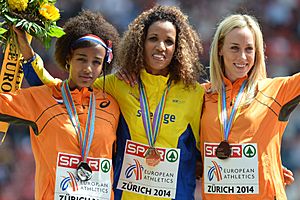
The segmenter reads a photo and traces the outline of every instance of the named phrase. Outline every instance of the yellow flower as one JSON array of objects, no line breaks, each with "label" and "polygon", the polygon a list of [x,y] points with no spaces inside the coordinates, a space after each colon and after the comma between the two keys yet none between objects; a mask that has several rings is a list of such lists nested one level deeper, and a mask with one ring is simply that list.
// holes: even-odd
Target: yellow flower
[{"label": "yellow flower", "polygon": [[10,9],[15,10],[21,11],[25,11],[28,5],[28,0],[8,0],[7,2],[9,6]]},{"label": "yellow flower", "polygon": [[48,3],[43,3],[39,9],[39,13],[47,19],[53,21],[55,21],[59,19],[60,18],[60,14],[58,9],[52,4]]}]

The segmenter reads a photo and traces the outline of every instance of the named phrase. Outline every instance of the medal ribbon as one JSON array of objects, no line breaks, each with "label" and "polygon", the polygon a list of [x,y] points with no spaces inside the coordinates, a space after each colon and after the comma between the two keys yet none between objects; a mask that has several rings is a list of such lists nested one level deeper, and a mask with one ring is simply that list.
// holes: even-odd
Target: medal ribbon
[{"label": "medal ribbon", "polygon": [[65,105],[70,119],[78,137],[80,146],[81,152],[82,161],[86,162],[94,134],[95,114],[95,99],[94,92],[91,92],[90,97],[88,113],[88,117],[86,123],[85,133],[84,137],[81,129],[80,124],[76,110],[76,108],[73,100],[71,94],[67,80],[63,81],[63,82],[61,87],[63,99]]},{"label": "medal ribbon", "polygon": [[218,107],[219,113],[221,113],[220,120],[221,118],[221,126],[223,126],[224,138],[227,142],[228,140],[229,133],[233,123],[236,119],[241,109],[241,107],[239,107],[239,105],[242,99],[244,89],[247,82],[247,80],[245,80],[242,84],[240,88],[230,115],[229,122],[227,117],[226,98],[226,91],[224,83],[222,85],[222,104],[221,102],[221,98],[219,94],[218,99]]},{"label": "medal ribbon", "polygon": [[143,84],[141,80],[139,82],[140,102],[141,111],[143,122],[147,137],[149,146],[154,148],[154,144],[161,126],[162,118],[163,111],[165,106],[167,94],[170,88],[171,82],[172,81],[168,81],[167,86],[164,91],[160,101],[157,107],[156,108],[153,119],[153,121],[151,124],[150,111],[150,110],[144,85]]}]

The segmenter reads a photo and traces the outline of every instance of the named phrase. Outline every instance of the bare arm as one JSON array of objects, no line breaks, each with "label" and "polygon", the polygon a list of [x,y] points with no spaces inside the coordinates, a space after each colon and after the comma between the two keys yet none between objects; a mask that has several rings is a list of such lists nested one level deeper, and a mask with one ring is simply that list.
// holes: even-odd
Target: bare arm
[{"label": "bare arm", "polygon": [[28,40],[25,32],[15,27],[13,27],[14,30],[16,34],[19,48],[24,59],[27,60],[31,59],[34,55],[35,54],[33,50],[30,45],[29,41]]}]

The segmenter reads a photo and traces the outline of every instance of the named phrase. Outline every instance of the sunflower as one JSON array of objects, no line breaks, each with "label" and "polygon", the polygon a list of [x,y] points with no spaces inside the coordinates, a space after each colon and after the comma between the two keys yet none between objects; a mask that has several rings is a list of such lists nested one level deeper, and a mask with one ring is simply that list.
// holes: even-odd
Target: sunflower
[{"label": "sunflower", "polygon": [[28,0],[8,0],[7,2],[9,6],[10,9],[15,10],[21,11],[25,11],[28,5]]},{"label": "sunflower", "polygon": [[55,21],[59,19],[60,18],[60,14],[58,9],[52,4],[48,3],[43,3],[39,9],[39,13],[48,20],[53,21]]}]

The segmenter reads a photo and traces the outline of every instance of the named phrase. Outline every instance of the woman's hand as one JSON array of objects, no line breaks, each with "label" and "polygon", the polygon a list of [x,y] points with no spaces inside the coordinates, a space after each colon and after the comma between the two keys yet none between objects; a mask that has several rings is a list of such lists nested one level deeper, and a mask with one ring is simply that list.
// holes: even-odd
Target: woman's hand
[{"label": "woman's hand", "polygon": [[289,185],[293,183],[294,181],[293,172],[285,167],[283,166],[282,165],[283,171],[284,181],[285,185]]},{"label": "woman's hand", "polygon": [[137,83],[137,77],[135,73],[130,74],[124,69],[119,69],[115,74],[117,78],[124,81],[128,84],[130,84],[131,87],[134,87]]},{"label": "woman's hand", "polygon": [[34,52],[30,45],[29,41],[28,40],[25,32],[18,28],[14,26],[13,25],[13,29],[16,34],[17,38],[18,46],[24,59],[24,60],[28,60],[34,56]]}]

